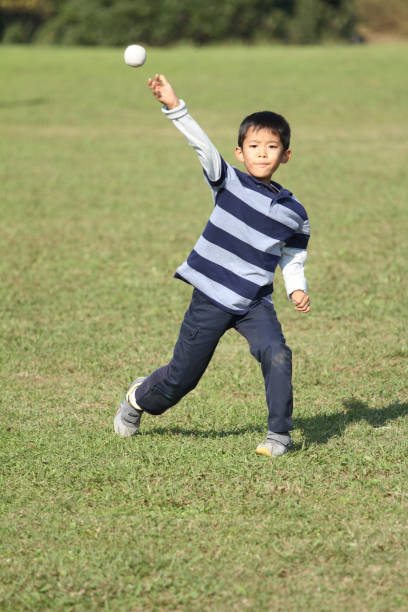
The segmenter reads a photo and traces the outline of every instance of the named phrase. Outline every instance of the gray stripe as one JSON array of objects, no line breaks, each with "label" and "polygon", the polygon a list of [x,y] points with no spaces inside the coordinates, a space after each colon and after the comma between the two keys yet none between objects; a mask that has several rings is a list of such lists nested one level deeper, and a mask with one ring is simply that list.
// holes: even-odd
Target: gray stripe
[{"label": "gray stripe", "polygon": [[275,204],[271,210],[271,217],[275,220],[296,231],[303,226],[304,220],[295,212],[289,208],[284,205],[280,204]]},{"label": "gray stripe", "polygon": [[194,248],[197,253],[206,259],[224,267],[241,277],[260,286],[271,284],[274,278],[274,274],[244,260],[229,251],[210,242],[201,236]]},{"label": "gray stripe", "polygon": [[268,197],[249,188],[242,185],[234,171],[229,167],[228,180],[226,187],[228,191],[243,201],[249,206],[258,212],[281,223],[294,230],[298,230],[304,224],[304,219],[294,211],[282,204],[275,204],[271,206],[272,197]]},{"label": "gray stripe", "polygon": [[268,197],[242,185],[235,173],[228,173],[228,182],[226,186],[227,190],[258,212],[281,223],[294,230],[298,230],[303,225],[304,221],[301,216],[284,205],[280,204],[275,204],[271,206],[272,197]]},{"label": "gray stripe", "polygon": [[210,279],[201,273],[195,270],[188,265],[185,261],[177,270],[178,274],[202,292],[226,307],[233,310],[242,310],[247,308],[251,305],[252,301],[234,292],[220,284]]},{"label": "gray stripe", "polygon": [[226,185],[226,189],[235,196],[246,203],[249,206],[258,212],[268,217],[272,198],[272,193],[270,198],[260,193],[242,185],[234,171],[229,166],[228,181]]},{"label": "gray stripe", "polygon": [[310,235],[310,224],[309,220],[305,220],[301,229],[300,233],[311,236]]},{"label": "gray stripe", "polygon": [[281,253],[281,241],[272,238],[250,227],[229,213],[218,206],[216,206],[211,215],[210,220],[214,225],[246,243],[264,252],[280,257]]}]

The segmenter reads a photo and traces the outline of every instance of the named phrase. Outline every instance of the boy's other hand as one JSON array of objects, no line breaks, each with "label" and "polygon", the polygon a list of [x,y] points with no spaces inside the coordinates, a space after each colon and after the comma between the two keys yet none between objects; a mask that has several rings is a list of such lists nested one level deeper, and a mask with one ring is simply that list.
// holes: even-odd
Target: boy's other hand
[{"label": "boy's other hand", "polygon": [[290,296],[290,297],[295,305],[295,309],[301,312],[306,313],[310,311],[310,299],[308,295],[304,291],[300,290],[295,290]]},{"label": "boy's other hand", "polygon": [[154,79],[150,78],[148,80],[148,85],[152,92],[155,98],[164,105],[170,110],[177,107],[180,103],[178,98],[175,93],[171,85],[167,80],[164,75],[156,74]]}]

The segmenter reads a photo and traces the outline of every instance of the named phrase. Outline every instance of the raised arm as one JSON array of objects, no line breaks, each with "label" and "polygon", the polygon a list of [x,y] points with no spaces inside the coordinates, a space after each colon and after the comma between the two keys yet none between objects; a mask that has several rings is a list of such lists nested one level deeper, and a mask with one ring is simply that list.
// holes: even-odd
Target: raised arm
[{"label": "raised arm", "polygon": [[175,93],[173,88],[164,75],[156,74],[154,79],[148,78],[148,85],[156,99],[163,104],[162,112],[172,121],[179,131],[183,133],[189,143],[196,151],[202,166],[211,182],[216,182],[220,179],[222,171],[222,162],[221,157],[216,148],[205,133],[198,124],[188,113],[187,108],[183,100],[179,99]]}]

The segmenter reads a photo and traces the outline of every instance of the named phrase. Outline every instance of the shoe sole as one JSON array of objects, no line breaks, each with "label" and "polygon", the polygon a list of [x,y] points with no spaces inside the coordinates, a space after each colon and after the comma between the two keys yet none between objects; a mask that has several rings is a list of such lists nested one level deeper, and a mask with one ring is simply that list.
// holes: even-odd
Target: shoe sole
[{"label": "shoe sole", "polygon": [[282,444],[281,443],[281,448],[276,449],[275,447],[272,452],[268,449],[266,445],[260,445],[256,448],[255,452],[257,455],[270,457],[274,457],[283,455],[287,453],[290,449],[292,445],[292,444],[286,446]]},{"label": "shoe sole", "polygon": [[257,455],[271,457],[273,456],[266,447],[256,448],[255,452]]}]

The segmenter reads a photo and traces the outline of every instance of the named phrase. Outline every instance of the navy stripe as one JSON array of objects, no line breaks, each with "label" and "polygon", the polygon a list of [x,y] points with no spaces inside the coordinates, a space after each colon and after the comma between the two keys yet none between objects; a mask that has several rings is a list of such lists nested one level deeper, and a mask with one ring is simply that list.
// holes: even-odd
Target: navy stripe
[{"label": "navy stripe", "polygon": [[207,172],[203,168],[203,172],[207,180],[212,187],[217,187],[223,183],[225,179],[227,172],[227,165],[223,158],[220,155],[221,163],[221,173],[220,178],[215,181],[211,180],[208,176]]},{"label": "navy stripe", "polygon": [[286,246],[294,248],[305,249],[307,248],[308,243],[309,239],[309,235],[301,234],[296,233],[298,234],[295,234],[290,238],[286,241]]},{"label": "navy stripe", "polygon": [[259,250],[252,246],[214,225],[209,221],[202,235],[210,242],[236,255],[242,259],[260,268],[270,272],[274,272],[281,257]]},{"label": "navy stripe", "polygon": [[262,194],[270,197],[274,197],[277,195],[277,191],[281,191],[287,195],[292,195],[290,191],[283,189],[281,185],[273,181],[272,180],[270,186],[255,178],[235,168],[234,169],[235,173],[243,186],[253,190],[259,193],[262,191]]},{"label": "navy stripe", "polygon": [[263,287],[244,279],[233,272],[225,268],[202,257],[193,249],[187,260],[187,264],[192,268],[223,286],[248,299],[253,300],[259,298],[264,297],[272,292],[272,284]]},{"label": "navy stripe", "polygon": [[277,240],[286,241],[293,234],[293,230],[285,225],[260,213],[232,194],[228,190],[224,189],[219,194],[216,201],[217,205],[250,227],[264,234]]},{"label": "navy stripe", "polygon": [[304,208],[301,203],[291,197],[287,197],[287,193],[286,196],[277,198],[277,202],[283,206],[293,211],[304,220],[308,220],[307,214]]},{"label": "navy stripe", "polygon": [[272,185],[279,190],[278,194],[267,185],[249,175],[242,172],[234,168],[236,174],[242,185],[257,192],[272,198],[274,202],[278,202],[291,210],[301,217],[303,220],[307,220],[307,214],[302,204],[295,199],[290,191],[284,188],[278,183],[271,181]]},{"label": "navy stripe", "polygon": [[[251,306],[242,309],[234,308],[230,308],[201,291],[195,287],[193,288],[203,295],[211,302],[223,310],[228,312],[234,315],[246,314],[250,310]],[[182,276],[176,271],[173,277],[180,280],[190,285],[192,284]],[[268,293],[268,295],[273,292],[273,287]]]},{"label": "navy stripe", "polygon": [[[275,181],[271,180],[271,184],[280,191],[284,189],[280,184]],[[285,193],[286,192],[291,195],[292,195],[292,191],[291,193],[290,191],[285,189]]]}]

